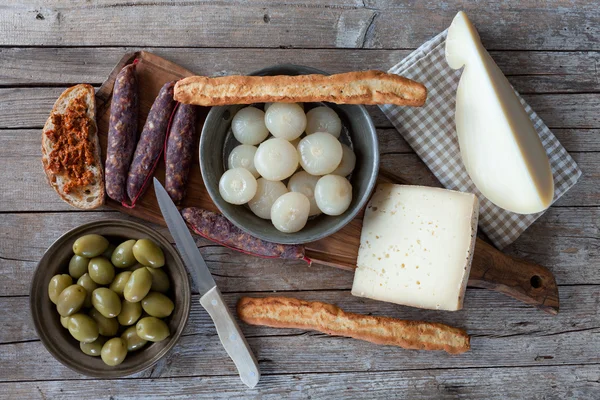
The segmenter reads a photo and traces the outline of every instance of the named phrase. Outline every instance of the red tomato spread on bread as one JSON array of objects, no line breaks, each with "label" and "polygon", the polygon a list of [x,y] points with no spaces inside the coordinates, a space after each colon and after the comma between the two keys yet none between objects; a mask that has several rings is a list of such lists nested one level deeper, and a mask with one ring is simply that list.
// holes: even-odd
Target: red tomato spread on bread
[{"label": "red tomato spread on bread", "polygon": [[64,114],[53,113],[51,117],[55,128],[46,132],[47,137],[53,142],[53,148],[49,155],[49,169],[54,173],[65,173],[70,178],[64,189],[67,194],[76,187],[83,187],[94,182],[94,174],[88,167],[94,165],[94,143],[89,137],[91,122],[87,114],[87,107],[84,96],[78,96],[66,110]]}]

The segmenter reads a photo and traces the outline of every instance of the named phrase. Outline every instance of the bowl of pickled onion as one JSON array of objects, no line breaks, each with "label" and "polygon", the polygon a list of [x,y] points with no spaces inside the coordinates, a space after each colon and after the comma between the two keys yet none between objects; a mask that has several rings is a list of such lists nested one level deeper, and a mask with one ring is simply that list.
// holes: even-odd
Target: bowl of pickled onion
[{"label": "bowl of pickled onion", "polygon": [[[232,223],[251,235],[270,242],[286,244],[301,244],[316,241],[337,232],[354,219],[367,202],[376,184],[379,164],[379,152],[376,130],[365,106],[316,102],[312,103],[263,103],[212,107],[203,126],[200,142],[200,167],[206,188],[216,206]],[[311,67],[291,65],[278,65],[251,73],[259,76],[278,75],[327,74]]]}]

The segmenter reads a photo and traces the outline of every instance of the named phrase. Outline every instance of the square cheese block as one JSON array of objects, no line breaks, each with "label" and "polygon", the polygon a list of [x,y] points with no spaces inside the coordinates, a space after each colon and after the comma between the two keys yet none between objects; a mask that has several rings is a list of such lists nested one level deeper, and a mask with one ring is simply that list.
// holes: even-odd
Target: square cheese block
[{"label": "square cheese block", "polygon": [[356,270],[351,293],[356,296],[421,308],[453,311],[461,309],[471,264],[476,237],[478,214],[478,200],[476,195],[438,188],[389,184],[380,184],[377,188],[365,211]]}]

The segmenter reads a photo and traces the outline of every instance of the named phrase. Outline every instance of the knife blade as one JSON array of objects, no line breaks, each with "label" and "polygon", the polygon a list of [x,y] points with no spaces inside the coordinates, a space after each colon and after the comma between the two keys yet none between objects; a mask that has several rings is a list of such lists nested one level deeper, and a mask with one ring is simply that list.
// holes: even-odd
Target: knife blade
[{"label": "knife blade", "polygon": [[249,347],[247,342],[232,314],[225,302],[189,230],[179,211],[164,188],[158,180],[154,177],[154,186],[157,200],[165,221],[196,287],[201,295],[200,302],[210,315],[215,325],[221,343],[236,366],[242,382],[251,388],[255,387],[260,378],[260,374],[257,361]]},{"label": "knife blade", "polygon": [[154,178],[155,191],[158,203],[169,230],[174,239],[180,253],[196,287],[202,296],[217,285],[199,251],[193,238],[190,233],[184,220],[179,211],[164,188],[156,178]]}]

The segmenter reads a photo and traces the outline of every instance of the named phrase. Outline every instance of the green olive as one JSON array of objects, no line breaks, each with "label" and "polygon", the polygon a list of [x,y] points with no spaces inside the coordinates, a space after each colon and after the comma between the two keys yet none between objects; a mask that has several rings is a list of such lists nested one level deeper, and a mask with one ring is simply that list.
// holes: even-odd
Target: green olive
[{"label": "green olive", "polygon": [[75,279],[78,279],[85,274],[88,270],[89,258],[76,255],[73,255],[69,263],[69,275]]},{"label": "green olive", "polygon": [[148,268],[148,270],[152,276],[152,283],[151,290],[164,293],[168,291],[170,287],[170,282],[168,276],[164,270],[159,268]]},{"label": "green olive", "polygon": [[116,275],[115,279],[113,281],[110,285],[109,288],[119,295],[120,296],[122,296],[126,284],[130,277],[132,273],[132,272],[128,271],[124,271]]},{"label": "green olive", "polygon": [[116,318],[108,318],[103,315],[96,309],[92,308],[89,313],[89,316],[93,318],[96,322],[99,330],[99,334],[105,336],[115,336],[119,329],[119,324]]},{"label": "green olive", "polygon": [[84,314],[79,313],[73,315],[69,318],[68,327],[69,331],[74,338],[79,341],[86,343],[90,343],[94,341],[98,338],[99,334],[99,330],[97,324],[95,320],[89,316]]},{"label": "green olive", "polygon": [[137,322],[136,326],[136,330],[137,334],[141,339],[154,342],[158,342],[163,340],[168,337],[170,333],[167,324],[163,321],[155,317],[150,316],[143,318]]},{"label": "green olive", "polygon": [[121,336],[122,339],[126,341],[127,349],[130,352],[135,351],[143,347],[147,342],[146,340],[140,338],[137,334],[136,330],[136,326],[132,326],[127,329],[124,332]]},{"label": "green olive", "polygon": [[61,315],[60,320],[61,324],[64,328],[68,329],[68,322],[70,318],[70,316],[62,317]]},{"label": "green olive", "polygon": [[163,294],[158,292],[151,292],[141,301],[143,310],[151,316],[159,318],[164,318],[169,316],[172,312],[174,308],[174,304],[172,300]]},{"label": "green olive", "polygon": [[75,313],[80,310],[83,305],[85,301],[86,295],[86,290],[80,285],[75,284],[70,286],[63,290],[58,298],[57,309],[60,315],[64,317],[69,316]]},{"label": "green olive", "polygon": [[132,250],[137,240],[132,239],[124,242],[117,246],[111,257],[111,261],[114,266],[118,268],[127,268],[132,266],[137,263]]},{"label": "green olive", "polygon": [[93,292],[98,286],[91,278],[88,273],[86,273],[78,279],[77,284],[85,288],[86,290],[86,297],[84,303],[84,307],[88,308],[92,306],[91,298]]},{"label": "green olive", "polygon": [[124,360],[127,354],[127,346],[124,340],[118,337],[116,337],[107,341],[103,346],[101,350],[101,357],[105,364],[111,366],[115,366],[121,364]]},{"label": "green olive", "polygon": [[133,247],[133,254],[138,262],[146,266],[157,268],[164,266],[165,262],[165,258],[162,249],[149,239],[139,239]]},{"label": "green olive", "polygon": [[88,343],[80,342],[80,348],[84,354],[91,356],[100,356],[101,354],[101,350],[104,344],[107,340],[105,337],[99,336],[96,340],[90,343]]},{"label": "green olive", "polygon": [[127,270],[132,272],[138,269],[142,268],[146,268],[145,266],[139,263],[136,264]]},{"label": "green olive", "polygon": [[119,296],[113,291],[107,288],[101,287],[94,290],[92,294],[92,304],[96,310],[100,312],[104,317],[108,318],[112,318],[117,316],[121,311],[121,302]]},{"label": "green olive", "polygon": [[60,274],[52,277],[49,283],[48,288],[48,292],[50,300],[56,305],[59,297],[63,290],[72,285],[72,279],[70,275],[64,274]]},{"label": "green olive", "polygon": [[108,248],[100,255],[110,260],[114,251],[116,248],[116,246],[114,244],[110,243],[109,244]]},{"label": "green olive", "polygon": [[152,282],[152,276],[147,268],[142,268],[134,271],[125,286],[123,294],[125,299],[131,302],[139,302],[147,295],[150,290]]},{"label": "green olive", "polygon": [[124,326],[128,326],[132,325],[136,323],[140,317],[142,313],[142,305],[138,302],[130,302],[124,299],[123,299],[121,307],[121,312],[118,316],[118,323]]},{"label": "green olive", "polygon": [[73,245],[73,251],[76,255],[83,256],[89,258],[96,257],[100,255],[108,248],[109,244],[108,240],[102,236],[95,234],[91,234],[80,237],[76,240]]},{"label": "green olive", "polygon": [[108,259],[101,257],[96,257],[91,259],[88,266],[88,270],[89,274],[93,281],[101,285],[106,285],[110,284],[113,280],[115,275],[115,270],[112,264]]}]

